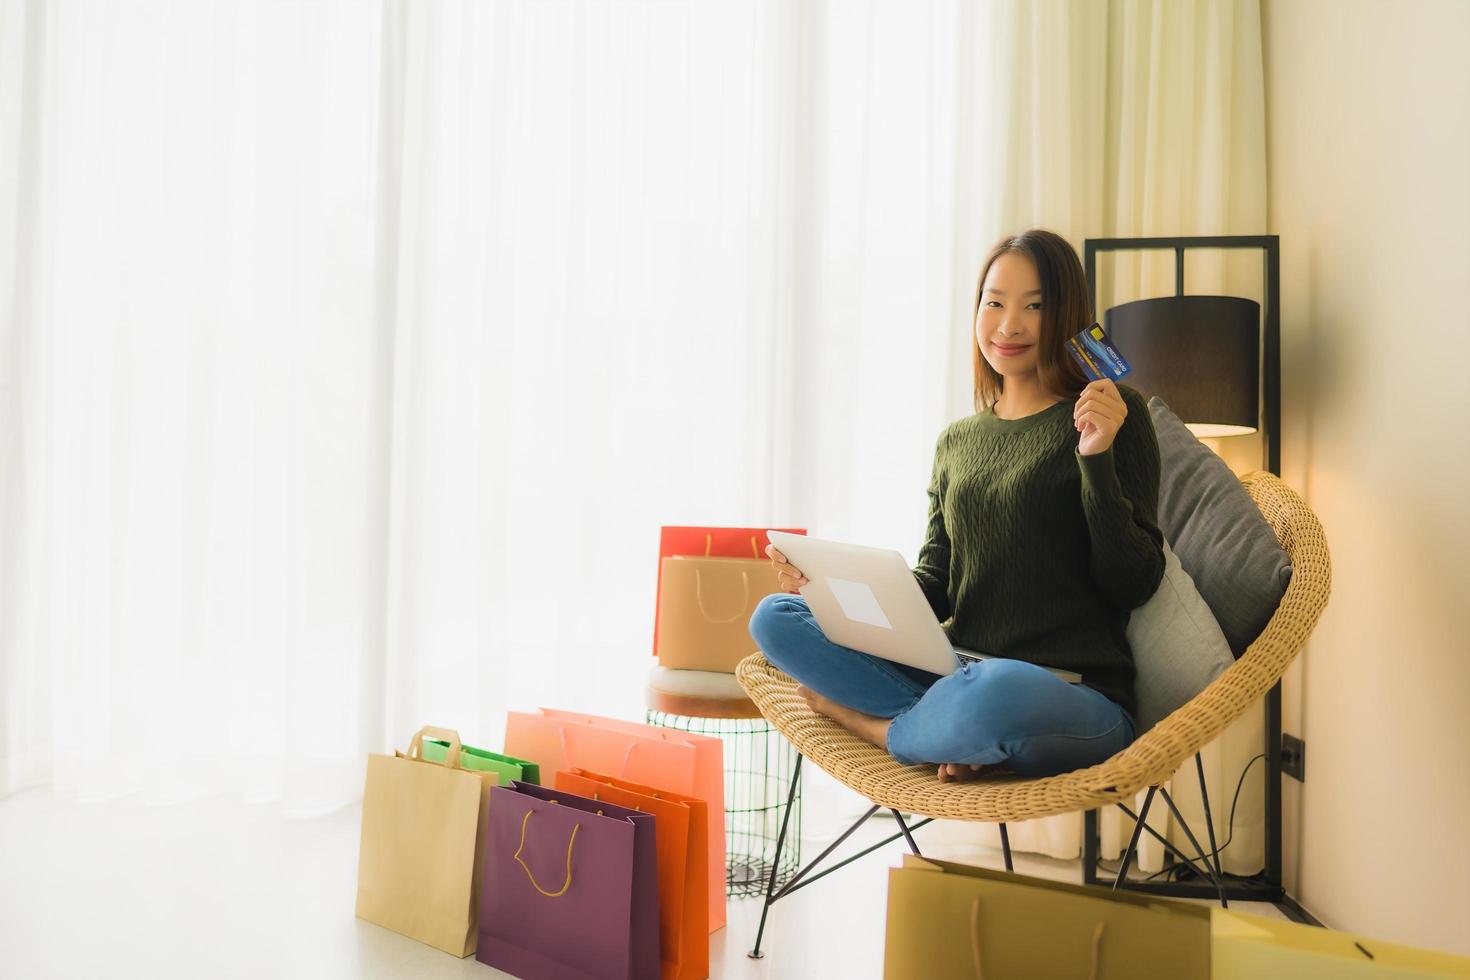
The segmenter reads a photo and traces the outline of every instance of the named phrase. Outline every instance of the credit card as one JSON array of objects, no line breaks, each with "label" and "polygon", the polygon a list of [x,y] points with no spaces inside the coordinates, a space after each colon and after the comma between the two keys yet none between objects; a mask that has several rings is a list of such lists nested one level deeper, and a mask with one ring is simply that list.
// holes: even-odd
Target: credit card
[{"label": "credit card", "polygon": [[1089,380],[1100,380],[1105,378],[1115,381],[1122,379],[1132,370],[1131,366],[1112,343],[1098,324],[1094,323],[1068,341],[1068,350]]}]

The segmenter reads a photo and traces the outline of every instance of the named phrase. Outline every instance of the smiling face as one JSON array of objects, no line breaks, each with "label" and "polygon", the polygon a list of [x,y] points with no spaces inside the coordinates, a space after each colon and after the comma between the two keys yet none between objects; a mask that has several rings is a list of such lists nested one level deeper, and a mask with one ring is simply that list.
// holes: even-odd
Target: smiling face
[{"label": "smiling face", "polygon": [[1040,280],[1034,264],[1026,255],[1018,252],[1004,252],[991,264],[982,287],[974,326],[976,342],[987,363],[1003,377],[1020,377],[1036,372],[1042,324],[1042,300]]},{"label": "smiling face", "polygon": [[1067,340],[1092,322],[1090,293],[1084,270],[1076,251],[1066,239],[1046,229],[1034,228],[996,242],[980,268],[976,285],[971,353],[974,401],[977,413],[1004,400],[1010,409],[1023,410],[1044,406],[1047,400],[1078,396],[1088,380],[1066,349]]}]

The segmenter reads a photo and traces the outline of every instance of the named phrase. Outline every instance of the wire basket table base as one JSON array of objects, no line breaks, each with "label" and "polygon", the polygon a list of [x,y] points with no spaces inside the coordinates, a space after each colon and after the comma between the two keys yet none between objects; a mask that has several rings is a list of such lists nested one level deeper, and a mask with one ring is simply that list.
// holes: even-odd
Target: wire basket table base
[{"label": "wire basket table base", "polygon": [[[726,849],[726,892],[731,898],[765,894],[769,884],[781,824],[796,765],[796,749],[763,718],[747,719],[700,718],[648,709],[647,724],[719,738],[724,742],[725,839]],[[776,872],[776,888],[780,888],[800,869],[800,831],[801,797],[799,786],[792,802],[791,824]]]}]

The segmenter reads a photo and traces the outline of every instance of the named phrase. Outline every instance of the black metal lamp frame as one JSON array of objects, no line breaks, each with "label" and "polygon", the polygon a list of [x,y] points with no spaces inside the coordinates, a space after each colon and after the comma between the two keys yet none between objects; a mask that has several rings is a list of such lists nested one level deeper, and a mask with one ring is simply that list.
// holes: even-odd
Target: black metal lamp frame
[{"label": "black metal lamp frame", "polygon": [[[1224,875],[1216,853],[1212,868],[1200,849],[1203,870],[1143,823],[1156,791],[1162,796],[1198,851],[1196,839],[1163,787],[1150,787],[1139,815],[1120,803],[1119,808],[1137,823],[1114,887],[1166,896],[1208,898],[1218,895],[1223,905],[1229,899],[1270,902],[1294,921],[1321,924],[1285,892],[1282,870],[1282,808],[1281,685],[1279,680],[1266,695],[1265,743],[1266,749],[1266,866],[1260,874],[1248,877]],[[1096,305],[1096,259],[1098,252],[1172,250],[1175,254],[1175,296],[1184,296],[1185,251],[1189,249],[1260,249],[1264,254],[1264,426],[1262,430],[1267,470],[1280,477],[1280,284],[1279,235],[1259,236],[1215,236],[1089,239],[1085,241],[1085,273]],[[1205,880],[1181,883],[1134,882],[1126,880],[1130,861],[1142,832],[1146,830]],[[1096,884],[1099,855],[1098,820],[1095,809],[1085,814],[1083,873],[1085,883]],[[1196,764],[1212,848],[1214,837],[1201,757],[1196,753]]]},{"label": "black metal lamp frame", "polygon": [[1263,383],[1265,451],[1267,470],[1280,477],[1280,321],[1279,236],[1251,236],[1087,239],[1084,244],[1085,270],[1095,317],[1102,318],[1096,308],[1096,257],[1098,252],[1157,250],[1173,250],[1175,254],[1175,297],[1184,297],[1185,252],[1189,249],[1259,249],[1264,251],[1265,302],[1264,307],[1264,374]]}]

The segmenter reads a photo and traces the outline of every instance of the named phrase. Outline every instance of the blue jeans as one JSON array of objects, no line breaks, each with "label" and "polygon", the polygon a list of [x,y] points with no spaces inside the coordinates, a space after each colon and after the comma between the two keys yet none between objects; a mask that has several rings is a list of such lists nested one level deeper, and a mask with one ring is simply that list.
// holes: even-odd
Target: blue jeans
[{"label": "blue jeans", "polygon": [[1042,667],[1018,660],[996,659],[964,666],[951,675],[942,676],[846,648],[829,641],[813,617],[803,596],[777,593],[762,600],[750,621],[750,632],[769,661],[807,687],[836,702],[874,716],[893,719],[887,735],[887,749],[896,760],[907,765],[951,763],[978,765],[1002,764],[1025,778],[1053,775],[1100,763],[1130,744],[1134,737],[1134,721],[1122,707],[1087,686],[1065,682]]}]

